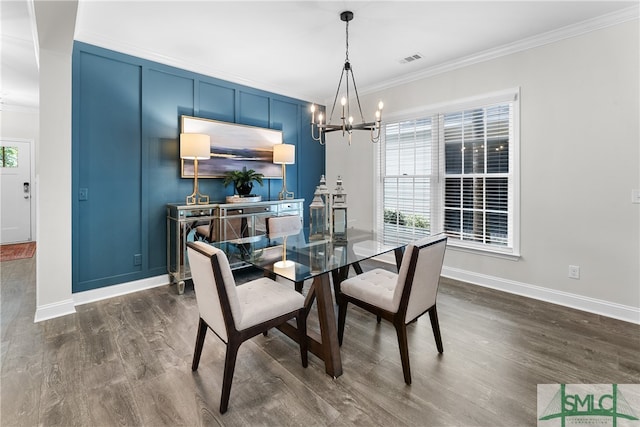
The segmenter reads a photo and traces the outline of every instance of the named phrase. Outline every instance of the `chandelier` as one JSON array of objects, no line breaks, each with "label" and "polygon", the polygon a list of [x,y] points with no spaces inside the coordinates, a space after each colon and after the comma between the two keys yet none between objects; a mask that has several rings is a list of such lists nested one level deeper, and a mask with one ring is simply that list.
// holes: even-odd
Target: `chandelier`
[{"label": "chandelier", "polygon": [[[340,78],[330,114],[327,121],[323,123],[324,116],[320,111],[316,119],[316,107],[314,103],[311,107],[311,135],[314,140],[319,142],[324,146],[323,134],[336,131],[342,131],[342,136],[348,135],[349,146],[351,143],[351,135],[353,130],[363,130],[370,131],[370,138],[372,143],[377,143],[380,139],[381,111],[383,107],[382,100],[378,104],[378,109],[375,115],[375,121],[371,122],[365,122],[360,102],[352,67],[349,61],[349,23],[353,18],[353,12],[349,11],[345,11],[340,14],[340,19],[346,23],[346,55]],[[341,115],[339,124],[332,124],[332,121],[338,97],[343,81],[345,82],[346,90],[346,94],[341,99]],[[351,114],[350,99],[350,85],[349,78],[351,78],[355,99],[361,119],[361,123],[354,124],[354,119]]]}]

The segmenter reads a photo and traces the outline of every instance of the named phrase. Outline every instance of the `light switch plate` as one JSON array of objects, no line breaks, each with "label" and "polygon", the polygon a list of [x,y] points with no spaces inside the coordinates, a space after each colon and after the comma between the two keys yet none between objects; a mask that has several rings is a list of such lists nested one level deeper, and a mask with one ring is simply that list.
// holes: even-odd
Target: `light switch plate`
[{"label": "light switch plate", "polygon": [[640,204],[640,189],[636,189],[632,190],[632,203],[636,204]]}]

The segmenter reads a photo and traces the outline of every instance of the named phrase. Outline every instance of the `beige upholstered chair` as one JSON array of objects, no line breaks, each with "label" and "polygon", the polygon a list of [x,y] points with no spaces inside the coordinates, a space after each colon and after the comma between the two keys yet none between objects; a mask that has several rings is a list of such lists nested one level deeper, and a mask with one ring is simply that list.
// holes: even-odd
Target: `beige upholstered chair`
[{"label": "beige upholstered chair", "polygon": [[226,256],[221,250],[202,242],[188,242],[187,248],[190,267],[200,316],[192,367],[193,371],[197,370],[207,330],[211,329],[227,346],[220,405],[220,413],[227,411],[230,392],[238,349],[243,342],[295,317],[297,321],[302,365],[307,366],[306,320],[303,296],[291,289],[268,278],[259,278],[237,287]]},{"label": "beige upholstered chair", "polygon": [[429,312],[432,327],[438,352],[442,353],[443,349],[436,309],[436,297],[446,246],[447,237],[443,234],[424,238],[411,243],[406,248],[398,274],[382,269],[374,269],[341,282],[337,298],[339,307],[338,320],[338,333],[340,345],[342,344],[344,332],[347,306],[349,302],[377,315],[379,322],[381,318],[391,321],[396,328],[405,382],[411,385],[411,378],[406,325],[414,321],[424,313]]},{"label": "beige upholstered chair", "polygon": [[[302,222],[300,216],[296,215],[289,215],[285,216],[276,216],[267,218],[266,229],[268,238],[283,238],[283,245],[286,245],[288,239],[301,234],[302,228]],[[294,286],[296,291],[301,293],[303,288],[304,282],[294,282]],[[271,276],[272,279],[282,282],[286,280]]]}]

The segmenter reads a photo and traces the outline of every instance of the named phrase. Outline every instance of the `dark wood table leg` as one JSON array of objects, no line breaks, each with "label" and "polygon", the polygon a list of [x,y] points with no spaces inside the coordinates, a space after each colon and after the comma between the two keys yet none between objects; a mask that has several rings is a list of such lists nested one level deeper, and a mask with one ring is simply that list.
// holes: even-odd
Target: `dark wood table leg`
[{"label": "dark wood table leg", "polygon": [[359,262],[354,262],[352,265],[357,276],[358,275],[363,273],[363,271],[361,267]]},{"label": "dark wood table leg", "polygon": [[[325,362],[325,370],[327,374],[335,378],[342,375],[342,369],[340,351],[337,333],[337,328],[334,307],[332,299],[331,285],[328,273],[315,277],[305,299],[306,314],[308,316],[314,301],[317,301],[317,312],[319,320],[320,330],[320,334],[312,330],[307,329],[308,350],[321,359]],[[290,323],[284,323],[277,328],[296,342],[298,339],[297,329]]]},{"label": "dark wood table leg", "polygon": [[313,283],[315,290],[318,312],[323,352],[323,359],[325,363],[325,372],[335,378],[342,375],[342,369],[340,351],[338,340],[335,314],[332,296],[330,279],[328,274],[323,274],[314,278]]},{"label": "dark wood table leg", "polygon": [[398,271],[399,272],[404,252],[405,246],[394,249],[394,251],[396,264]]},{"label": "dark wood table leg", "polygon": [[[340,291],[340,286],[341,282],[345,280],[348,276],[349,266],[345,266],[339,268],[332,271],[332,279],[334,291],[334,295],[337,296]],[[337,299],[336,302],[337,305]]]}]

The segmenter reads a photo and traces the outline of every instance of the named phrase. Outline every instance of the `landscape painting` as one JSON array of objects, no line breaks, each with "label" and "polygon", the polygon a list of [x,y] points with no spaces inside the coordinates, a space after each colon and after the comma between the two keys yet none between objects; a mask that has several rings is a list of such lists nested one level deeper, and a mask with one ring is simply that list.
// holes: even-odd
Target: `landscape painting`
[{"label": "landscape painting", "polygon": [[[273,145],[282,143],[282,131],[188,116],[182,115],[181,120],[181,133],[199,133],[208,134],[211,140],[210,159],[198,161],[198,178],[222,178],[228,171],[241,170],[244,166],[263,174],[265,178],[282,178],[282,170],[281,165],[273,163]],[[181,178],[194,178],[194,171],[193,160],[187,160],[181,159]]]}]

